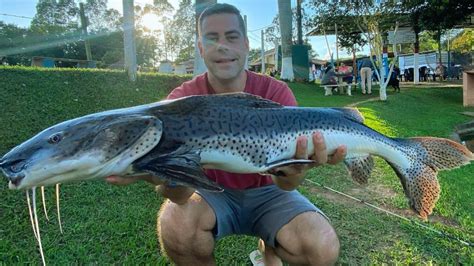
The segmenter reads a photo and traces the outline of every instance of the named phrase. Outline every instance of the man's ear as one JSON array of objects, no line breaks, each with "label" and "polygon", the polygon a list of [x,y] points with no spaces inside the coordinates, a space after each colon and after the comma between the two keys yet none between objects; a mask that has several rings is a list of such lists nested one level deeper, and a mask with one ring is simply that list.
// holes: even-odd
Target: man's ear
[{"label": "man's ear", "polygon": [[203,49],[202,44],[201,37],[198,37],[198,47],[201,58],[203,54]]}]

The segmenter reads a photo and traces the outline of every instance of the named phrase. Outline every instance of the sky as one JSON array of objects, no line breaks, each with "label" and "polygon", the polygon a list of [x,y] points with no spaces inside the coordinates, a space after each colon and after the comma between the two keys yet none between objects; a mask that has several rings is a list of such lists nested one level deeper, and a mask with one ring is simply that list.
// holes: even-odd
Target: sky
[{"label": "sky", "polygon": [[[231,4],[235,6],[240,10],[242,14],[247,16],[248,34],[251,48],[256,48],[260,49],[261,45],[261,30],[271,24],[278,11],[277,0],[233,0],[221,1],[217,1]],[[36,13],[36,6],[37,0],[0,0],[0,20],[5,22],[15,24],[22,27],[28,27],[31,19]],[[329,59],[329,55],[326,42],[322,35],[317,37],[308,37],[314,51],[315,49],[319,59]],[[109,8],[113,8],[122,13],[122,0],[108,0]],[[332,51],[335,51],[335,36],[327,36]],[[135,4],[143,6],[148,3],[152,4],[153,0],[135,0]],[[339,57],[350,57],[345,51],[339,51]],[[177,8],[179,0],[168,0]],[[292,0],[292,7],[296,7],[296,0]],[[266,51],[274,47],[265,47]],[[15,17],[10,15],[21,16]],[[369,52],[365,51],[366,55]]]}]

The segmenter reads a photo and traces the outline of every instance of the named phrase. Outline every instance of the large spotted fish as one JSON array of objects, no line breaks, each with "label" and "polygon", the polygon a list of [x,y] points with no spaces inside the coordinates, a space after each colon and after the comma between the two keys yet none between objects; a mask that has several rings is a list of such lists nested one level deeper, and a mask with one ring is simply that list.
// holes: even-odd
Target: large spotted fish
[{"label": "large spotted fish", "polygon": [[[296,148],[296,139],[302,135],[310,137],[313,132],[319,131],[323,134],[329,153],[342,144],[347,145],[347,157],[344,161],[352,177],[360,183],[366,183],[373,167],[372,154],[384,158],[396,172],[414,211],[424,218],[431,213],[440,193],[440,188],[436,177],[438,170],[451,169],[468,163],[474,159],[473,154],[463,146],[447,139],[429,137],[404,139],[390,138],[379,133],[364,125],[362,116],[355,109],[339,108],[312,108],[284,107],[271,101],[247,94],[231,94],[187,97],[182,99],[92,114],[58,124],[46,129],[10,151],[0,159],[0,168],[8,179],[10,189],[24,189],[60,183],[105,177],[111,175],[149,174],[182,185],[219,191],[220,187],[205,176],[203,168],[219,169],[237,173],[269,173],[277,175],[276,167],[294,164],[307,164],[313,161],[293,159]],[[313,143],[308,141],[308,153],[313,153]]]}]

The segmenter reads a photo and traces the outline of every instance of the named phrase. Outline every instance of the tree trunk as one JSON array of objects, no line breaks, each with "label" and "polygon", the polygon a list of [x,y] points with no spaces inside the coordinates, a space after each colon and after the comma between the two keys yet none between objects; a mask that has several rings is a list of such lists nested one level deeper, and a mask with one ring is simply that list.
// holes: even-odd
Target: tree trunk
[{"label": "tree trunk", "polygon": [[419,45],[419,32],[415,27],[415,35],[414,54],[414,76],[413,74],[414,80],[414,84],[419,84],[419,67],[418,63]]},{"label": "tree trunk", "polygon": [[435,37],[437,37],[438,47],[439,60],[439,64],[442,65],[442,55],[441,38],[441,29],[438,28],[437,32],[437,36]]},{"label": "tree trunk", "polygon": [[124,60],[125,70],[127,73],[130,81],[134,82],[136,81],[137,73],[135,34],[134,17],[134,0],[123,0],[123,6],[124,20],[123,24],[124,30]]},{"label": "tree trunk", "polygon": [[355,43],[352,48],[353,62],[353,74],[354,80],[353,78],[353,83],[357,83],[356,80],[356,79],[358,72],[356,58],[356,52]]},{"label": "tree trunk", "polygon": [[195,53],[194,66],[193,75],[196,76],[201,74],[207,71],[207,68],[200,54],[198,46],[198,25],[199,17],[204,10],[211,5],[217,3],[217,0],[196,0],[195,7],[195,17],[196,25],[195,46]]},{"label": "tree trunk", "polygon": [[379,81],[380,86],[379,97],[380,95],[380,100],[385,101],[387,100],[387,96],[386,91],[387,84],[386,79],[390,78],[389,77],[385,77],[386,75],[386,65],[388,62],[388,54],[386,42],[386,39],[383,40],[382,60],[382,64],[380,64],[380,83]]},{"label": "tree trunk", "polygon": [[281,79],[285,80],[294,81],[294,76],[292,60],[292,20],[291,1],[285,0],[278,0],[279,19],[280,25],[282,54]]}]

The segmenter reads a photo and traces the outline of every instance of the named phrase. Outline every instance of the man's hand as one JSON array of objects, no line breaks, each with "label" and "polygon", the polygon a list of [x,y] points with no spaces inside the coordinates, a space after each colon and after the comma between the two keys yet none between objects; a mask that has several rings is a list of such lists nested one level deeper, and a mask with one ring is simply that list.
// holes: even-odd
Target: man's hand
[{"label": "man's hand", "polygon": [[[316,167],[327,163],[330,164],[336,164],[343,160],[346,154],[347,150],[345,146],[339,146],[334,153],[335,154],[328,155],[323,136],[320,132],[317,132],[312,135],[312,139],[314,144],[314,154],[308,158],[316,162],[312,164],[283,166],[271,170],[272,172],[280,174],[277,176],[272,176],[274,183],[282,189],[285,190],[292,190],[302,183],[307,170],[313,167]],[[297,139],[297,145],[294,159],[308,159],[307,152],[307,147],[308,141],[306,137],[302,136]]]},{"label": "man's hand", "polygon": [[190,196],[194,193],[194,189],[186,187],[181,186],[177,186],[171,187],[164,181],[156,177],[149,175],[145,175],[141,176],[133,176],[129,177],[113,176],[106,177],[106,181],[111,184],[118,185],[127,185],[135,182],[141,180],[143,180],[157,186],[155,190],[164,197],[169,199],[173,202],[181,205],[187,202]]}]

